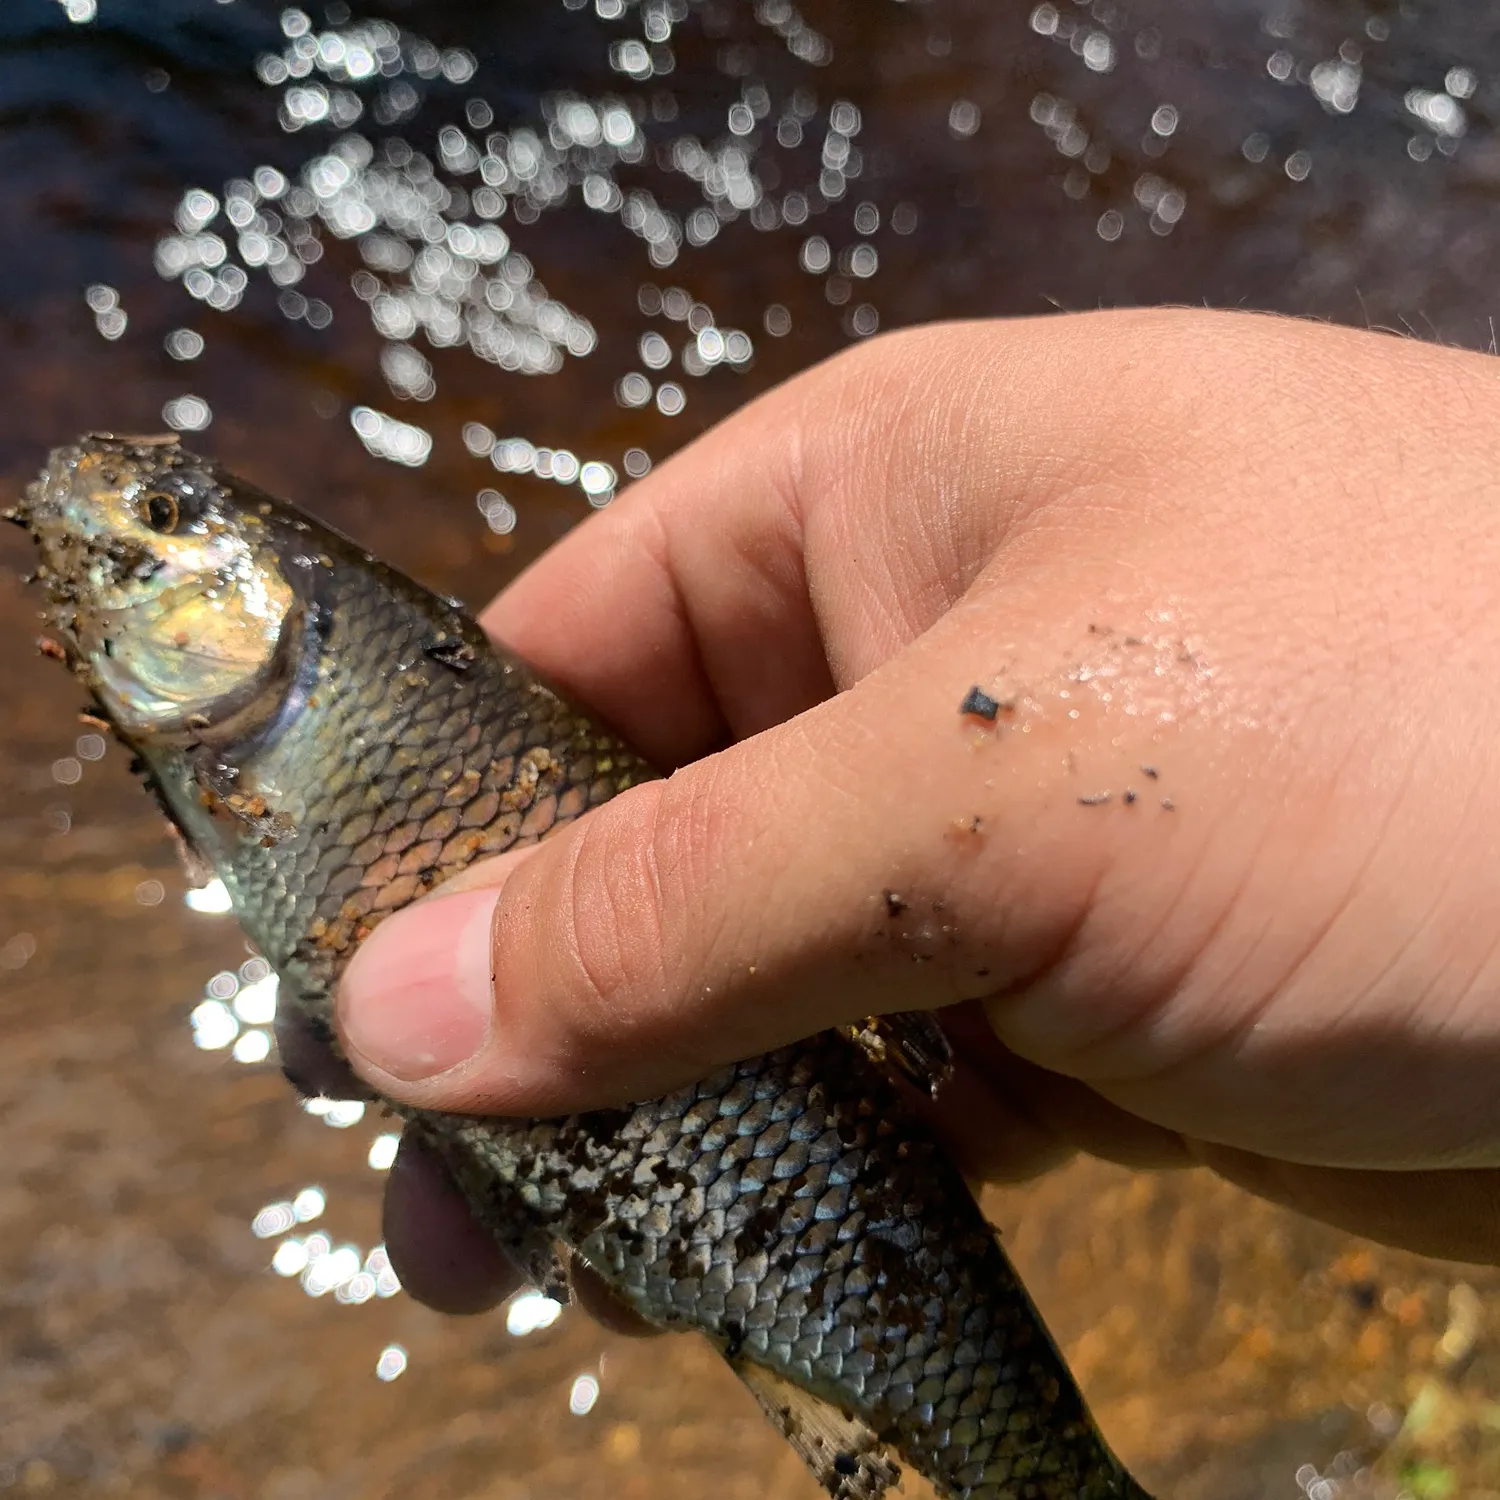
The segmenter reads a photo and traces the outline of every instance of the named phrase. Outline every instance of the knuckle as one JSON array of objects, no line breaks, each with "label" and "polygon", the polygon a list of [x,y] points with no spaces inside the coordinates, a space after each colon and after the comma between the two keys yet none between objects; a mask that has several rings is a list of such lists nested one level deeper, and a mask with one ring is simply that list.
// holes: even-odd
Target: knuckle
[{"label": "knuckle", "polygon": [[723,848],[723,822],[709,777],[698,768],[647,785],[600,809],[580,824],[560,873],[564,885],[554,904],[562,929],[559,957],[566,966],[570,1029],[578,1036],[607,1042],[667,1020],[693,978],[717,932],[704,897],[713,888],[714,850]]},{"label": "knuckle", "polygon": [[617,1036],[633,1023],[647,999],[659,987],[662,966],[660,905],[650,839],[641,836],[654,820],[659,784],[654,783],[584,819],[567,845],[568,855],[559,874],[563,885],[552,908],[559,916],[561,952],[556,955],[565,968],[571,1027],[583,1035],[606,1038]]},{"label": "knuckle", "polygon": [[735,799],[723,795],[721,761],[707,761],[678,772],[665,785],[650,833],[651,858],[660,913],[664,975],[680,984],[705,964],[717,941],[724,921],[717,897],[722,888],[725,853],[738,845],[733,826]]}]

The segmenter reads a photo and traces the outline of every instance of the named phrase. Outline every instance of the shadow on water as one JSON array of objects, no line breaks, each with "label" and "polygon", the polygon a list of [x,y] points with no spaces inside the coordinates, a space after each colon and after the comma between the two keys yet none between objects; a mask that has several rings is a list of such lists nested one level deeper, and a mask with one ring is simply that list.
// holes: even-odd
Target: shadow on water
[{"label": "shadow on water", "polygon": [[[190,431],[233,467],[320,510],[422,576],[476,601],[651,463],[775,380],[874,330],[930,318],[1170,301],[1280,309],[1491,347],[1500,23],[1455,6],[1267,0],[1074,4],[601,0],[475,6],[455,0],[284,9],[254,0],[8,0],[0,14],[0,473],[20,484],[49,444],[85,428]],[[15,648],[32,628],[23,549],[6,537],[0,557],[0,637],[8,641],[0,751],[0,1141],[0,1491],[181,1497],[811,1496],[799,1465],[695,1342],[631,1345],[531,1300],[478,1322],[444,1322],[397,1294],[376,1245],[382,1122],[296,1110],[267,1054],[268,990],[226,917],[192,911],[155,819],[58,674]],[[1500,1494],[1500,1366],[1490,1309],[1497,1280],[1351,1242],[1193,1174],[1153,1179],[1081,1163],[990,1204],[1117,1445],[1145,1476],[1180,1497]]]}]

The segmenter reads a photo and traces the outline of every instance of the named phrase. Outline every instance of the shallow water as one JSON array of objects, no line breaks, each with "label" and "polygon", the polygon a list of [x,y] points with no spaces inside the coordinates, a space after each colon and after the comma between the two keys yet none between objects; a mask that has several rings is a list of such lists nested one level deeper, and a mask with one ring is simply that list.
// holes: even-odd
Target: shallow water
[{"label": "shallow water", "polygon": [[[0,473],[20,484],[50,444],[85,428],[184,429],[232,467],[319,510],[424,578],[477,602],[630,477],[775,380],[873,330],[924,319],[1169,300],[1278,309],[1492,348],[1500,23],[1419,4],[901,4],[514,4],[478,9],[452,0],[291,11],[243,0],[7,0],[0,16]],[[0,1491],[181,1497],[583,1497],[815,1494],[796,1462],[709,1354],[690,1339],[632,1345],[571,1315],[525,1333],[529,1305],[474,1322],[443,1321],[395,1293],[376,1251],[381,1122],[299,1111],[265,1052],[266,990],[227,917],[194,911],[154,815],[55,667],[31,658],[25,547],[1,538],[0,915]],[[1192,1174],[1151,1178],[1081,1163],[990,1205],[1121,1453],[1164,1493],[1186,1497],[1500,1494],[1500,1374],[1489,1309],[1497,1277],[1376,1250]]]}]

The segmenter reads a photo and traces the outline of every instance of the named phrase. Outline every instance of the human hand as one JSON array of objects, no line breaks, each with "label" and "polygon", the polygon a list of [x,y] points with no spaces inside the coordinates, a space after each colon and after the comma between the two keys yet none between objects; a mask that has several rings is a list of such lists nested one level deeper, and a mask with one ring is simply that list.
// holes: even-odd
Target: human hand
[{"label": "human hand", "polygon": [[[1490,1261],[1500,1249],[1500,978],[1492,933],[1500,882],[1500,381],[1486,358],[1322,326],[1224,313],[1131,312],[927,328],[869,342],[773,391],[684,451],[555,548],[492,605],[486,627],[676,774],[630,791],[535,848],[488,861],[378,928],[351,964],[338,1000],[342,1038],[357,1070],[384,1092],[429,1108],[542,1115],[651,1096],[725,1062],[873,1012],[945,1008],[962,1066],[935,1113],[975,1177],[1019,1176],[1076,1148],[1138,1165],[1205,1163],[1254,1191],[1358,1232],[1433,1253]],[[974,684],[998,703],[993,724],[959,709]],[[446,1242],[458,1210],[431,1214],[415,1239]]]}]

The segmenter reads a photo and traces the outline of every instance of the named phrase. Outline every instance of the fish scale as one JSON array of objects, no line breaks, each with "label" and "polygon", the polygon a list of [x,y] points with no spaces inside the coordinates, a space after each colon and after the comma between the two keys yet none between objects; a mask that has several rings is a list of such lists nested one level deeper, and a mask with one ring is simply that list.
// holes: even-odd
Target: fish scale
[{"label": "fish scale", "polygon": [[[375,924],[477,859],[532,843],[653,773],[640,758],[490,642],[454,602],[434,595],[297,511],[168,442],[92,437],[57,452],[17,513],[40,542],[52,627],[194,852],[222,876],[244,929],[282,978],[281,1003],[296,1007],[332,1042],[332,996],[345,963]],[[1068,1370],[957,1169],[884,1069],[846,1036],[832,1032],[722,1069],[657,1101],[545,1120],[457,1116],[393,1106],[445,1161],[477,1217],[535,1281],[552,1285],[557,1246],[581,1258],[644,1320],[707,1335],[838,1500],[877,1500],[897,1477],[892,1452],[957,1500],[1146,1500],[1097,1433]],[[141,496],[171,498],[171,542],[146,525]],[[219,651],[180,657],[184,615]],[[278,608],[247,614],[235,601],[250,585]],[[195,699],[188,674],[212,672],[213,697]],[[243,684],[218,664],[245,658]]]}]

